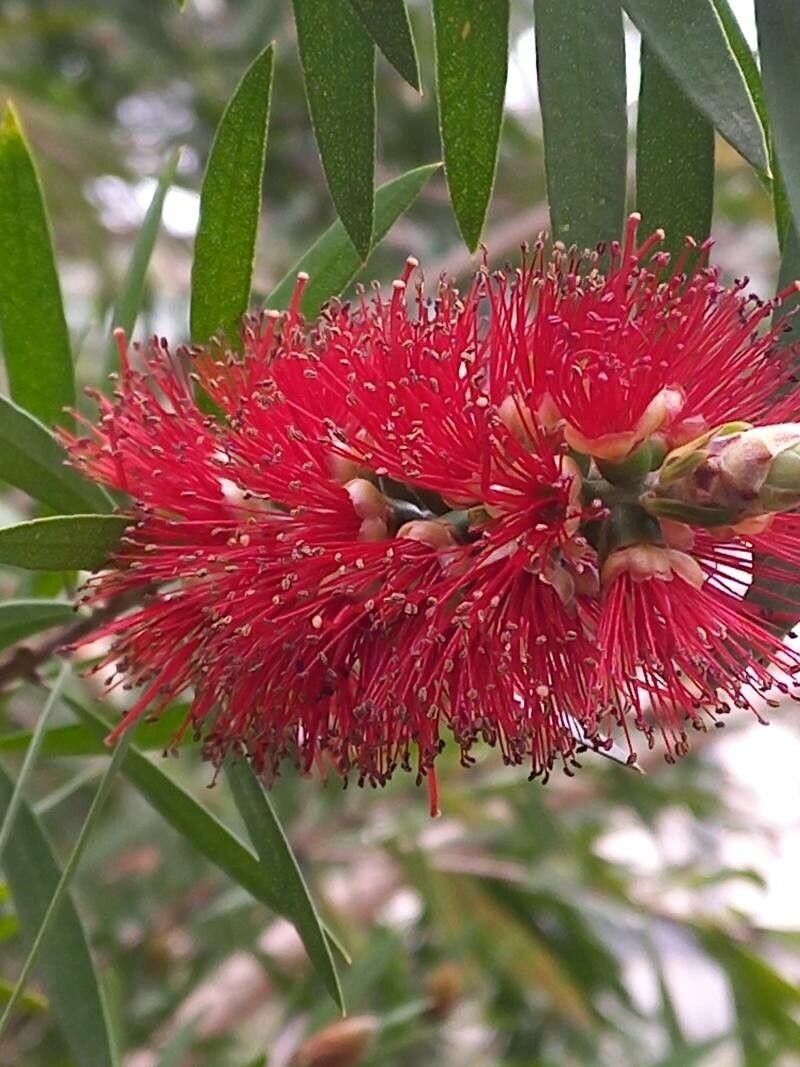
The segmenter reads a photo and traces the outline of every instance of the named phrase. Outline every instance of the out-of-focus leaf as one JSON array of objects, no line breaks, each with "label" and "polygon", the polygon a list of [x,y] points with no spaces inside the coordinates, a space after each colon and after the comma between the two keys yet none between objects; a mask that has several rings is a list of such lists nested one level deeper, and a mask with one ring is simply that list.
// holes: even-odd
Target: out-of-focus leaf
[{"label": "out-of-focus leaf", "polygon": [[190,330],[193,341],[204,343],[217,332],[223,332],[232,339],[238,337],[240,322],[249,302],[257,230],[259,221],[273,66],[273,46],[268,46],[251,64],[228,103],[215,135],[201,189],[199,221],[195,244],[191,286]]},{"label": "out-of-focus leaf", "polygon": [[[41,750],[42,757],[75,757],[107,753],[107,749],[97,731],[80,724],[69,724],[49,729],[44,738]],[[166,709],[155,722],[143,721],[134,728],[134,740],[140,750],[162,751],[170,746],[176,733],[185,721],[188,710],[187,704],[179,704]],[[0,752],[14,753],[24,751],[30,740],[31,732],[22,730],[0,734]]]},{"label": "out-of-focus leaf", "polygon": [[14,110],[9,103],[0,127],[0,335],[11,394],[17,403],[47,425],[69,421],[62,410],[74,404],[75,394],[72,358],[48,221],[38,174]]},{"label": "out-of-focus leaf", "polygon": [[[39,1013],[48,1011],[49,1005],[48,1000],[35,990],[28,989],[24,992],[19,1001],[20,1008],[25,1011]],[[7,1003],[13,993],[14,987],[12,984],[4,979],[0,979],[0,1004]]]},{"label": "out-of-focus leaf", "polygon": [[769,115],[771,136],[787,198],[795,221],[800,220],[800,109],[797,105],[798,87],[800,83],[800,5],[794,0],[756,0],[755,6],[758,31],[760,64],[766,102]]},{"label": "out-of-focus leaf", "polygon": [[620,237],[624,218],[626,187],[627,118],[623,22],[618,0],[601,3],[590,0],[576,0],[568,5],[559,0],[536,0],[535,9],[537,68],[543,127],[546,174],[553,236],[567,244],[585,248]]},{"label": "out-of-focus leaf", "polygon": [[[149,804],[202,854],[257,900],[292,921],[255,855],[243,844],[239,838],[132,745],[127,752],[121,770]],[[70,701],[70,706],[97,740],[102,741],[112,728],[92,710]],[[338,950],[339,946],[326,929],[326,937]]]},{"label": "out-of-focus leaf", "polygon": [[433,0],[439,118],[447,181],[458,226],[469,249],[474,251],[479,241],[494,184],[507,76],[509,0]]},{"label": "out-of-focus leaf", "polygon": [[0,479],[22,490],[35,499],[62,513],[108,512],[113,506],[107,494],[99,487],[87,481],[66,464],[66,454],[47,427],[33,416],[9,399],[0,396]]},{"label": "out-of-focus leaf", "polygon": [[[88,813],[39,924],[13,992],[0,1018],[0,1035],[5,1029],[26,987],[34,968],[39,960],[49,948],[49,942],[60,934],[60,920],[62,911],[69,899],[69,889],[83,854],[93,834],[124,754],[128,739],[124,737],[118,746],[111,759],[101,782],[94,796]],[[94,1051],[96,1044],[96,1036],[92,1035],[86,1039],[86,1048]],[[111,1040],[106,1019],[104,1019],[104,1036],[110,1045]],[[61,982],[67,984],[72,980],[67,973],[61,975]]]},{"label": "out-of-focus leaf", "polygon": [[646,42],[642,42],[641,61],[641,90],[639,100],[637,132],[636,183],[637,208],[642,215],[645,234],[661,226],[667,235],[663,247],[674,254],[680,251],[688,234],[701,243],[710,232],[713,203],[714,173],[714,131],[707,119],[701,115],[659,60]]},{"label": "out-of-focus leaf", "polygon": [[5,648],[25,638],[49,628],[76,619],[72,604],[63,601],[43,599],[20,599],[0,602],[0,650]]},{"label": "out-of-focus leaf", "polygon": [[[332,296],[341,294],[363,266],[349,239],[341,221],[337,221],[327,230],[290,270],[266,298],[264,306],[281,310],[288,306],[298,272],[305,272],[310,276],[302,295],[300,309],[307,318],[315,317],[324,303]],[[414,169],[380,187],[376,195],[375,230],[371,251],[379,244],[394,222],[414,201],[430,178],[439,170],[441,164],[436,163]]]},{"label": "out-of-focus leaf", "polygon": [[0,528],[0,563],[31,570],[97,570],[104,564],[119,541],[130,520],[114,515],[84,515],[47,517]]},{"label": "out-of-focus leaf", "polygon": [[288,840],[269,800],[245,758],[228,765],[227,776],[238,809],[259,859],[264,878],[271,880],[276,898],[281,902],[283,914],[292,922],[301,938],[311,961],[335,1001],[344,1014],[345,1008],[341,987],[329,945],[325,937],[317,911]]},{"label": "out-of-focus leaf", "polygon": [[[160,225],[165,200],[168,192],[173,183],[180,158],[181,148],[177,148],[171,155],[158,182],[136,238],[131,257],[123,282],[121,291],[112,315],[112,328],[121,328],[127,336],[131,335],[140,310],[147,271]],[[112,342],[108,348],[107,372],[117,369],[118,355],[116,345]]]},{"label": "out-of-focus leaf", "polygon": [[623,0],[625,9],[649,45],[698,110],[708,118],[723,137],[758,171],[769,175],[769,159],[765,133],[747,82],[729,41],[713,0]]},{"label": "out-of-focus leaf", "polygon": [[[116,1065],[117,1055],[111,1038],[106,1006],[101,987],[94,969],[87,938],[71,897],[68,892],[62,902],[49,939],[44,946],[39,966],[60,1029],[79,1067],[97,1067],[101,1064]],[[32,945],[60,879],[60,871],[48,840],[38,820],[24,801],[18,813],[7,848],[4,869],[10,884],[25,944]],[[0,808],[6,809],[13,791],[13,782],[0,766]]]},{"label": "out-of-focus leaf", "polygon": [[421,87],[417,55],[413,35],[404,0],[349,0],[369,33],[386,58],[412,87],[420,91]]},{"label": "out-of-focus leaf", "polygon": [[375,62],[373,41],[351,6],[342,0],[293,0],[298,42],[311,120],[328,186],[339,217],[362,260],[366,258],[372,243],[374,202],[375,121]]}]

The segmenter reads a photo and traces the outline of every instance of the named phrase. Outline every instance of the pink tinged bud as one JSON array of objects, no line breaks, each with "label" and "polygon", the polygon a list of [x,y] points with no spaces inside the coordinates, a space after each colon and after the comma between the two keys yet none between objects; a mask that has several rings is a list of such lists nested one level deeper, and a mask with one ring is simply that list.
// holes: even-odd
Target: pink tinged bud
[{"label": "pink tinged bud", "polygon": [[636,448],[658,430],[670,424],[679,413],[685,402],[685,393],[679,386],[663,388],[650,402],[631,430],[606,434],[595,438],[587,438],[568,423],[564,426],[564,437],[568,444],[576,451],[591,455],[595,458],[617,463],[623,460]]},{"label": "pink tinged bud", "polygon": [[361,464],[354,460],[337,454],[332,454],[329,458],[329,466],[332,479],[342,485],[355,478],[361,468]]},{"label": "pink tinged bud", "polygon": [[685,551],[691,551],[695,542],[695,534],[690,525],[668,518],[661,518],[660,522],[661,530],[665,541],[669,548]]},{"label": "pink tinged bud", "polygon": [[357,1067],[361,1064],[373,1045],[379,1028],[379,1019],[370,1015],[350,1017],[333,1023],[308,1039],[302,1044],[291,1061],[292,1067]]},{"label": "pink tinged bud", "polygon": [[362,521],[359,531],[359,539],[366,541],[377,541],[385,539],[388,535],[390,510],[388,501],[372,482],[364,478],[355,478],[346,483],[343,487],[350,497],[355,513]]},{"label": "pink tinged bud", "polygon": [[609,556],[602,568],[601,577],[603,586],[607,587],[623,574],[628,573],[633,581],[639,583],[655,579],[659,581],[672,581],[676,575],[698,590],[704,585],[705,577],[702,569],[696,560],[684,552],[651,544],[637,544],[616,550]]},{"label": "pink tinged bud", "polygon": [[397,537],[413,540],[427,545],[436,550],[450,549],[456,546],[457,542],[453,532],[448,524],[431,520],[416,520],[405,523],[398,531]]}]

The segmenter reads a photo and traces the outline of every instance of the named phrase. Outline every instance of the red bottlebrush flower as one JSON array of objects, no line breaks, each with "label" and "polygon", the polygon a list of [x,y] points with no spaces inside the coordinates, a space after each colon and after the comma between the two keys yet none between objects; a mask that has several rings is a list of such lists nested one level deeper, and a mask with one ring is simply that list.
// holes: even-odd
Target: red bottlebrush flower
[{"label": "red bottlebrush flower", "polygon": [[[89,601],[137,591],[147,595],[138,609],[100,629],[112,646],[100,665],[143,691],[114,734],[188,690],[193,694],[190,721],[217,764],[230,749],[246,751],[259,772],[274,776],[284,759],[382,785],[399,765],[428,776],[449,733],[467,762],[478,740],[497,745],[506,761],[546,775],[558,760],[568,769],[585,744],[601,745],[600,729],[617,723],[664,734],[668,752],[684,750],[686,724],[751,699],[746,692],[771,684],[768,666],[797,667],[758,609],[728,577],[732,557],[742,574],[767,544],[779,570],[800,563],[800,529],[794,516],[753,522],[778,497],[784,508],[789,432],[777,436],[784,454],[751,502],[737,511],[723,475],[732,440],[724,423],[792,417],[785,394],[792,363],[765,322],[771,309],[721,285],[701,249],[689,278],[653,249],[657,236],[637,248],[634,216],[623,245],[608,249],[609,273],[600,275],[601,251],[584,258],[556,247],[549,261],[540,241],[517,271],[492,275],[483,269],[463,296],[443,282],[427,301],[420,283],[409,298],[413,259],[390,293],[329,306],[314,326],[297,314],[302,276],[289,312],[256,314],[245,322],[240,357],[217,345],[174,355],[154,341],[137,370],[122,349],[123,371],[114,402],[99,396],[100,419],[85,439],[66,438],[74,461],[95,478],[133,498],[132,526],[109,570],[90,580]],[[195,400],[198,387],[214,401],[222,418],[205,415]],[[753,448],[745,434],[735,455]]]}]

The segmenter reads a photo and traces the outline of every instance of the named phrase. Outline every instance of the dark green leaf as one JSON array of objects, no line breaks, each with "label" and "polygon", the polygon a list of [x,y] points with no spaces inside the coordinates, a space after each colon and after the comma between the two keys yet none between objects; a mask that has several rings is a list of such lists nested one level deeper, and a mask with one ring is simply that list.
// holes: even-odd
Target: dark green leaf
[{"label": "dark green leaf", "polygon": [[4,649],[20,640],[49,628],[75,619],[75,614],[71,604],[63,601],[40,599],[22,599],[18,600],[7,600],[0,604],[0,649]]},{"label": "dark green leaf", "polygon": [[597,4],[596,0],[577,0],[567,5],[560,0],[537,0],[535,7],[537,66],[545,152],[545,165],[553,236],[567,244],[589,249],[601,241],[620,239],[625,211],[627,119],[622,11],[617,0]]},{"label": "dark green leaf", "polygon": [[421,88],[419,68],[415,44],[404,0],[349,0],[369,33],[386,58],[409,84],[420,92]]},{"label": "dark green leaf", "polygon": [[49,517],[0,528],[0,563],[32,570],[97,570],[104,564],[118,543],[130,520],[115,515],[71,515]]},{"label": "dark green leaf", "polygon": [[[77,1064],[83,1067],[115,1064],[118,1059],[111,1039],[106,1007],[101,987],[94,969],[87,939],[71,897],[67,893],[39,959],[39,967],[59,1026]],[[47,838],[38,820],[24,801],[16,819],[6,850],[4,868],[10,884],[24,940],[28,947],[32,944],[60,879],[60,871]],[[13,783],[0,766],[0,809],[5,810],[13,791]]]},{"label": "dark green leaf", "polygon": [[311,120],[330,193],[344,227],[362,259],[366,259],[372,243],[374,203],[375,116],[375,87],[374,46],[360,19],[348,4],[338,0],[293,0],[298,41]]},{"label": "dark green leaf", "polygon": [[800,220],[800,110],[797,99],[800,82],[800,5],[794,0],[755,0],[759,42],[759,51],[764,91],[770,122],[771,137],[786,195],[794,220]]},{"label": "dark green leaf", "polygon": [[467,246],[474,251],[479,241],[494,184],[507,76],[509,0],[433,0],[439,118],[447,180],[456,219]]},{"label": "dark green leaf", "polygon": [[201,189],[200,216],[195,244],[191,289],[190,330],[193,341],[203,343],[220,330],[232,338],[238,337],[241,318],[248,306],[261,200],[273,66],[273,49],[271,45],[263,51],[247,70],[227,106],[215,135]]},{"label": "dark green leaf", "polygon": [[700,114],[671,76],[666,71],[647,43],[643,41],[641,56],[641,88],[638,113],[636,171],[637,209],[642,213],[645,234],[661,226],[667,236],[663,247],[673,253],[680,252],[687,234],[702,242],[710,232],[713,203],[714,173],[714,131],[707,119]]},{"label": "dark green leaf", "polygon": [[[268,878],[258,860],[239,838],[153,763],[134,747],[129,747],[122,765],[122,772],[152,807],[202,854],[257,900],[292,921],[286,913],[283,902],[276,894],[272,880]],[[70,701],[70,706],[99,742],[109,734],[110,726],[95,712]],[[337,945],[328,931],[325,933],[332,945]]]},{"label": "dark green leaf", "polygon": [[75,392],[70,345],[42,191],[36,169],[13,108],[8,104],[0,129],[0,335],[11,394],[18,404],[48,425],[68,422],[62,410],[75,404]]},{"label": "dark green leaf", "polygon": [[644,38],[699,111],[706,116],[725,139],[760,172],[769,173],[768,153],[765,134],[751,93],[727,36],[713,0],[624,0],[624,7]]},{"label": "dark green leaf", "polygon": [[[128,338],[132,333],[141,305],[147,271],[160,225],[165,198],[174,180],[181,152],[179,147],[172,153],[158,182],[144,219],[137,235],[128,267],[112,318],[112,328],[120,327]],[[107,367],[108,372],[117,369],[118,357],[116,345],[112,342],[109,348]]]},{"label": "dark green leaf", "polygon": [[344,1013],[344,1004],[341,988],[329,945],[325,937],[317,911],[285,834],[270,802],[246,759],[241,759],[228,766],[227,775],[236,804],[259,858],[264,877],[272,883],[275,896],[281,903],[283,912],[295,927],[317,972],[322,978],[330,994]]},{"label": "dark green leaf", "polygon": [[11,400],[0,396],[0,479],[22,490],[35,499],[62,513],[108,512],[112,507],[111,500],[101,488],[87,481],[66,464],[66,454],[47,427]]},{"label": "dark green leaf", "polygon": [[[265,306],[280,310],[288,306],[298,272],[309,274],[309,280],[303,292],[300,306],[304,315],[309,318],[315,317],[324,303],[332,296],[341,294],[361,268],[362,262],[348,238],[341,221],[337,221],[327,230],[290,270],[265,300]],[[438,163],[417,168],[381,186],[376,193],[375,232],[371,251],[382,240],[394,222],[414,201],[430,178],[441,167]]]}]

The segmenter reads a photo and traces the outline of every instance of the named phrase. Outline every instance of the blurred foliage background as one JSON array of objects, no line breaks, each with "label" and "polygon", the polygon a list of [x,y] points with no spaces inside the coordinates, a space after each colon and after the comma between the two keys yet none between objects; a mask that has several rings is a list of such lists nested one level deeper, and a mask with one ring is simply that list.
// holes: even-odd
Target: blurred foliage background
[{"label": "blurred foliage background", "polygon": [[[379,793],[284,778],[272,797],[327,920],[349,948],[354,962],[341,970],[350,1015],[367,1019],[340,1034],[342,1059],[320,1059],[319,1046],[302,1042],[336,1020],[336,1010],[309,969],[294,931],[224,877],[127,785],[118,782],[77,877],[76,900],[90,931],[126,1067],[282,1067],[294,1063],[534,1067],[613,1064],[658,1067],[789,1065],[800,1062],[800,842],[797,728],[781,708],[768,731],[741,717],[720,734],[698,735],[694,753],[675,768],[650,759],[643,775],[588,753],[581,774],[542,785],[500,766],[493,752],[467,773],[450,753],[440,764],[443,818],[431,823],[425,798],[406,777]],[[186,145],[152,263],[140,330],[185,339],[192,246],[202,171],[222,109],[247,64],[268,40],[277,41],[277,57],[255,290],[264,295],[334,218],[308,120],[289,3],[275,0],[189,0],[183,13],[169,0],[6,0],[0,13],[0,97],[13,97],[36,153],[52,219],[68,319],[83,381],[98,381],[105,363],[110,308],[156,180],[172,148]],[[529,3],[512,4],[513,49],[497,183],[484,239],[493,261],[514,258],[518,245],[546,227],[547,213]],[[425,92],[419,97],[378,57],[378,183],[439,157],[429,5],[411,3]],[[751,275],[755,291],[772,292],[777,263],[770,204],[752,172],[727,146],[718,142],[715,220],[717,259],[729,276]],[[429,274],[466,275],[474,263],[459,238],[440,176],[389,233],[364,276],[391,279],[410,252]],[[32,792],[59,855],[71,847],[106,759],[63,757],[41,761]],[[55,1067],[71,1062],[36,982],[0,1046],[0,1066]],[[237,825],[231,796],[188,749],[166,769],[221,819]],[[43,689],[33,679],[0,692],[2,737],[34,724]],[[0,997],[7,996],[24,957],[8,895],[0,883]],[[41,595],[48,579],[6,570],[0,595]],[[9,490],[0,497],[4,518],[30,515],[26,498]],[[636,33],[629,27],[629,100],[636,97]],[[745,2],[736,7],[749,33],[753,10]],[[86,684],[73,679],[69,691],[86,701]]]}]

